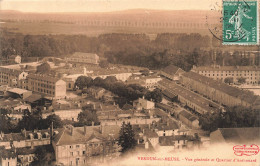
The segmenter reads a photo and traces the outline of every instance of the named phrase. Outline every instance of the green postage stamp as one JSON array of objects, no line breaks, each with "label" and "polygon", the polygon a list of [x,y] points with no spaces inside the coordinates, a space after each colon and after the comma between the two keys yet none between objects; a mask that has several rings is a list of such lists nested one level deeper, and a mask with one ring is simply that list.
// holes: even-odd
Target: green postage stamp
[{"label": "green postage stamp", "polygon": [[223,3],[223,44],[230,45],[238,45],[254,45],[259,44],[259,20],[258,5],[258,1],[256,0],[224,0]]}]

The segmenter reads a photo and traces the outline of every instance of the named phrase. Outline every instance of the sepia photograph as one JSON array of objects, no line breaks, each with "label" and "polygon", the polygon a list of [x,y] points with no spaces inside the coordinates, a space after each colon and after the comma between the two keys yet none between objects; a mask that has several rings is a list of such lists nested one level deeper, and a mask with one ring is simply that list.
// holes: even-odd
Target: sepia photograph
[{"label": "sepia photograph", "polygon": [[259,39],[260,33],[259,16],[260,10],[259,0],[0,0],[0,166],[260,166],[260,50]]}]

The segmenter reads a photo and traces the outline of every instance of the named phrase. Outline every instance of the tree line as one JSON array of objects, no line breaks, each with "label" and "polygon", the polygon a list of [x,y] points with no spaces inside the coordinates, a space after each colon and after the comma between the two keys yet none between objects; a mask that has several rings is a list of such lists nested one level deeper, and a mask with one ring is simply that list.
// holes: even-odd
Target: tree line
[{"label": "tree line", "polygon": [[112,76],[109,76],[104,79],[97,77],[94,80],[90,77],[84,76],[80,76],[76,79],[75,83],[75,87],[76,87],[84,91],[84,88],[87,88],[92,86],[101,87],[121,97],[125,98],[127,102],[131,102],[135,100],[144,96],[147,100],[152,100],[156,102],[161,102],[162,98],[162,94],[160,90],[156,89],[152,91],[150,91],[144,87],[141,86],[137,84],[131,84],[127,85],[121,81],[117,81],[116,77]]},{"label": "tree line", "polygon": [[221,111],[212,113],[208,113],[199,118],[199,123],[201,126],[203,130],[209,131],[211,132],[216,130],[219,128],[232,128],[251,127],[260,127],[260,117],[259,119],[260,110],[255,110],[248,108],[240,106],[235,106],[233,107],[227,107],[225,111]]},{"label": "tree line", "polygon": [[215,54],[212,50],[204,51],[200,48],[207,48],[210,46],[211,40],[209,36],[205,36],[195,33],[189,34],[181,33],[177,34],[171,33],[166,33],[158,34],[155,40],[150,40],[148,36],[144,34],[118,34],[114,33],[110,34],[103,34],[97,37],[90,37],[83,35],[31,35],[15,34],[4,31],[0,39],[1,46],[0,55],[3,58],[7,58],[11,55],[18,54],[22,56],[23,61],[27,61],[31,57],[40,57],[40,58],[52,56],[59,57],[65,56],[77,52],[88,52],[97,53],[99,56],[107,58],[110,63],[119,63],[129,65],[133,65],[151,68],[154,69],[159,69],[171,64],[175,65],[184,69],[185,70],[190,70],[193,65],[201,66],[202,65],[210,65],[214,63],[222,66],[224,60],[225,65],[246,65],[250,64],[249,58],[241,57],[237,52],[232,55],[228,52],[218,51],[215,58]]}]

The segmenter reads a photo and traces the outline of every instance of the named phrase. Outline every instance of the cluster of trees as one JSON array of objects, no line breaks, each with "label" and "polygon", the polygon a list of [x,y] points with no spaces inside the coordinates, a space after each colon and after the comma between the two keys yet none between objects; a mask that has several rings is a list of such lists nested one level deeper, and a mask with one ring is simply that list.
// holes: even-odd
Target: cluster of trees
[{"label": "cluster of trees", "polygon": [[118,81],[117,80],[114,76],[108,76],[107,78],[103,79],[99,77],[97,77],[94,79],[90,78],[92,77],[83,76],[79,76],[75,82],[75,87],[79,87],[77,88],[82,89],[92,86],[94,86],[101,87],[112,92],[120,97],[123,97],[127,99],[127,101],[132,101],[137,99],[143,96],[145,96],[146,99],[151,100],[151,99],[156,102],[161,102],[162,98],[162,94],[160,90],[158,89],[153,90],[152,92],[141,86],[136,84],[133,84],[127,85],[122,82]]},{"label": "cluster of trees", "polygon": [[[28,57],[39,57],[54,56],[56,57],[71,54],[75,52],[94,52],[103,57],[106,57],[110,63],[120,63],[128,65],[136,65],[155,69],[159,69],[168,65],[173,64],[186,70],[188,70],[194,65],[210,65],[214,63],[221,65],[225,62],[225,65],[248,65],[250,62],[249,58],[244,58],[240,56],[238,52],[236,52],[231,56],[229,52],[218,51],[216,55],[211,51],[200,51],[202,47],[209,47],[211,42],[210,36],[205,36],[195,33],[191,34],[179,33],[180,34],[168,33],[158,34],[155,40],[150,40],[148,36],[144,34],[103,34],[97,37],[90,37],[83,35],[32,35],[10,34],[8,32],[4,32],[0,40],[1,45],[0,56],[4,58],[14,54],[19,54],[25,59]],[[102,61],[100,66],[106,68],[108,64],[106,61]]]},{"label": "cluster of trees", "polygon": [[21,120],[19,120],[18,124],[14,123],[11,122],[13,122],[11,118],[9,118],[8,114],[8,110],[4,109],[1,109],[0,120],[0,131],[1,131],[5,133],[16,132],[20,132],[22,128],[23,129],[30,130],[39,129],[39,130],[43,129],[47,129],[52,126],[51,125],[53,122],[53,127],[55,128],[59,128],[63,127],[63,123],[59,116],[52,114],[50,115],[45,119],[42,118],[42,114],[40,109],[35,110],[32,112],[28,111],[30,110],[25,110],[23,116]]},{"label": "cluster of trees", "polygon": [[121,147],[121,152],[123,153],[133,150],[137,144],[137,141],[135,139],[135,134],[133,130],[132,126],[129,121],[127,124],[124,122],[123,122],[120,130],[118,143]]},{"label": "cluster of trees", "polygon": [[82,108],[82,112],[79,113],[78,118],[78,122],[75,123],[74,126],[83,126],[85,125],[90,126],[94,124],[95,125],[99,125],[100,123],[98,117],[96,113],[96,111],[93,106],[94,105],[88,104],[90,105],[87,105],[83,107]]},{"label": "cluster of trees", "polygon": [[51,69],[50,65],[46,62],[42,63],[41,65],[37,66],[36,71],[38,73],[45,74],[50,72],[51,70]]},{"label": "cluster of trees", "polygon": [[[229,84],[233,84],[234,82],[234,77],[226,77],[224,80],[225,83]],[[246,83],[246,78],[244,77],[239,77],[238,79],[237,77],[237,82],[241,84],[242,84]]]},{"label": "cluster of trees", "polygon": [[199,118],[199,123],[201,126],[203,130],[210,131],[210,132],[214,131],[218,128],[228,128],[247,127],[259,127],[260,125],[260,117],[259,119],[260,110],[252,110],[252,109],[240,106],[235,106],[233,107],[227,107],[227,109],[226,110],[221,112],[222,111],[211,113],[213,114],[208,113]]}]

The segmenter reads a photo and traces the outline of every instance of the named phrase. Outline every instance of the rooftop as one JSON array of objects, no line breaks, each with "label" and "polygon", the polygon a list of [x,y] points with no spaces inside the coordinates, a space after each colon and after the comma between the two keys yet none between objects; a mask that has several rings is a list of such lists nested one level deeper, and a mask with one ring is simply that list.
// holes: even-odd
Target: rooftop
[{"label": "rooftop", "polygon": [[14,88],[6,90],[9,92],[15,93],[21,95],[24,93],[30,92],[32,92],[24,89],[17,88]]},{"label": "rooftop", "polygon": [[[165,80],[163,80],[158,83],[167,87],[167,89],[163,91],[163,95],[164,94],[167,96],[172,98],[178,95],[181,96],[187,100],[188,100],[193,103],[210,112],[219,110],[221,107],[220,105],[205,98],[200,95],[185,88],[171,81]],[[199,113],[203,114],[206,112],[200,112]]]},{"label": "rooftop", "polygon": [[179,114],[183,116],[187,119],[191,121],[198,120],[195,116],[188,112],[184,110],[179,113]]},{"label": "rooftop", "polygon": [[179,71],[184,71],[182,69],[178,67],[173,65],[170,65],[161,70],[164,72],[168,74],[173,75],[177,73]]},{"label": "rooftop", "polygon": [[229,95],[243,100],[251,104],[255,103],[255,102],[259,96],[254,95],[253,92],[248,91],[239,89],[235,87],[233,87],[219,81],[214,80],[211,78],[206,77],[194,72],[187,72],[183,74],[183,76],[191,79],[206,85],[220,91]]},{"label": "rooftop", "polygon": [[[118,138],[119,136],[119,134],[120,126],[116,125],[112,125],[108,126],[104,125],[106,126],[92,126],[76,127],[70,126],[64,127],[60,133],[54,137],[54,143],[57,145],[64,145],[79,144],[86,143],[94,139],[97,139],[102,141],[107,140],[113,140]],[[86,127],[86,133],[84,133],[84,127]],[[73,131],[71,135],[71,130]]]}]

